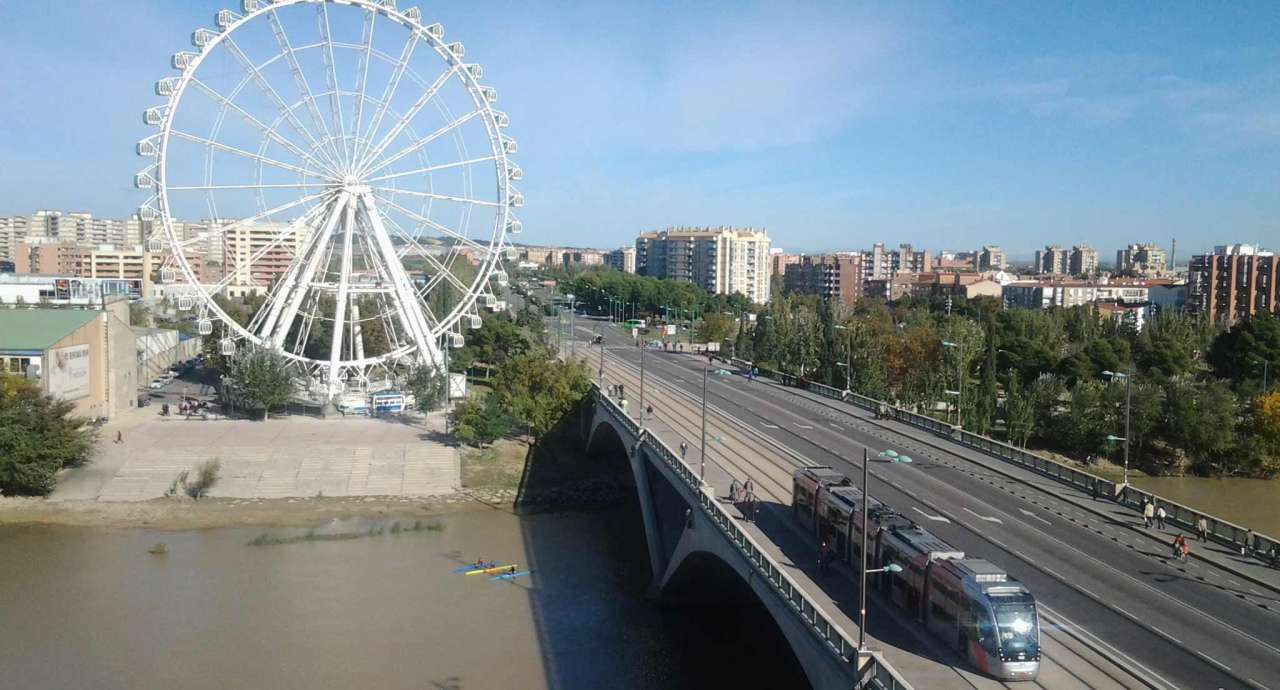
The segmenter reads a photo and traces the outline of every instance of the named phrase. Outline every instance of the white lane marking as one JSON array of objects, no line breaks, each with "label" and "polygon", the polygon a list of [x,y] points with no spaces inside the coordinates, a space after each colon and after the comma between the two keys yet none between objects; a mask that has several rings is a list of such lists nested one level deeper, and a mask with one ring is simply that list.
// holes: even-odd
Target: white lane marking
[{"label": "white lane marking", "polygon": [[766,428],[773,429],[779,429],[780,427],[776,425],[771,424],[762,422],[761,425]]},{"label": "white lane marking", "polygon": [[1019,512],[1023,513],[1026,516],[1039,521],[1047,525],[1053,526],[1051,522],[1037,515],[1033,512],[1025,509],[1019,508]]},{"label": "white lane marking", "polygon": [[832,427],[836,429],[841,429],[840,425],[834,422],[828,422],[828,424]]},{"label": "white lane marking", "polygon": [[947,518],[943,516],[930,515],[924,511],[917,507],[912,506],[914,510],[922,515],[927,519],[934,521],[948,523],[952,522]]},{"label": "white lane marking", "polygon": [[1002,520],[998,518],[994,517],[986,516],[981,515],[971,510],[967,507],[962,507],[962,509],[977,518],[988,522],[992,522],[1002,524]]},{"label": "white lane marking", "polygon": [[1181,646],[1182,642],[1175,637],[1171,635],[1159,628],[1155,626],[1150,626],[1154,631]]},{"label": "white lane marking", "polygon": [[815,427],[809,425],[797,423],[796,424],[797,427],[803,429],[807,429],[811,430]]},{"label": "white lane marking", "polygon": [[1178,687],[1147,667],[1123,652],[1102,640],[1082,627],[1041,602],[1036,602],[1039,608],[1070,628],[1063,629],[1067,634],[1077,638],[1089,638],[1085,646],[1095,645],[1109,651],[1113,659],[1122,659],[1130,666],[1126,670],[1136,675],[1135,669],[1139,669],[1147,674],[1148,678],[1156,679],[1166,688],[1174,689]]},{"label": "white lane marking", "polygon": [[1197,651],[1196,654],[1207,661],[1216,665],[1225,670],[1230,671],[1231,669],[1230,667],[1203,653]]},{"label": "white lane marking", "polygon": [[1250,588],[1250,592],[1258,596],[1266,596],[1261,592],[1253,588]]}]

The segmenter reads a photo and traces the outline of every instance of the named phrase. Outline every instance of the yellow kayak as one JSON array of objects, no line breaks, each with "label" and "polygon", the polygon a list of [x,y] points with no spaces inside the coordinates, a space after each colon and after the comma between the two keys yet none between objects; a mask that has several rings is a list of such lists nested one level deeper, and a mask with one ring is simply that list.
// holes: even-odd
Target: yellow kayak
[{"label": "yellow kayak", "polygon": [[507,571],[516,567],[516,564],[511,564],[507,565],[493,567],[466,571],[465,575],[484,574],[500,571]]}]

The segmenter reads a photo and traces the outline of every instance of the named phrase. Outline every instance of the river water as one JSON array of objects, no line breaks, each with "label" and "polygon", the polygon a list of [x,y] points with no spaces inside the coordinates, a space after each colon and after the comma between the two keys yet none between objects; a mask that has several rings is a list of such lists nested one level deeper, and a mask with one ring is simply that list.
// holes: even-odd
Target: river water
[{"label": "river water", "polygon": [[[344,540],[248,546],[264,529],[170,532],[25,526],[0,528],[0,688],[267,688],[274,690],[329,688],[447,689],[750,688],[808,687],[780,636],[760,610],[743,601],[704,606],[654,600],[646,594],[648,563],[635,510],[515,516],[497,511],[440,516],[441,530],[394,531],[391,522],[338,522],[322,526],[318,533],[377,534]],[[517,563],[534,573],[508,583],[452,572],[479,557]],[[306,535],[306,530],[270,529],[270,541]],[[147,553],[159,541],[168,547],[162,556]]]},{"label": "river water", "polygon": [[1184,505],[1230,521],[1263,534],[1280,537],[1280,480],[1268,480],[1237,478],[1212,479],[1196,477],[1141,477],[1131,480],[1133,485]]}]

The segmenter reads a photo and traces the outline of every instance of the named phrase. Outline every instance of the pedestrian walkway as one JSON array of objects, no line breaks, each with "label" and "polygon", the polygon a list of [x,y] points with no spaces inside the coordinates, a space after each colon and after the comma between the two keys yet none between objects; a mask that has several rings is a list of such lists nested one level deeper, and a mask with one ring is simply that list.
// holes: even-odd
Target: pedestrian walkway
[{"label": "pedestrian walkway", "polygon": [[460,463],[456,447],[428,438],[424,426],[390,420],[359,418],[327,420],[294,417],[264,422],[236,420],[214,422],[155,420],[133,427],[121,443],[104,440],[93,463],[64,475],[51,500],[141,501],[165,496],[181,472],[194,473],[199,464],[213,460],[220,462],[220,478],[208,494],[215,497],[276,498],[371,496],[433,496],[453,493],[460,485]]}]

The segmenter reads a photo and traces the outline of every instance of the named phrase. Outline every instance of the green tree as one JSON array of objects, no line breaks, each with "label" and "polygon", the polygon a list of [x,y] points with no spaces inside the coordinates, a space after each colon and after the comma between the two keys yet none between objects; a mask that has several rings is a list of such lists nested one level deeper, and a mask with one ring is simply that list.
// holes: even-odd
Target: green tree
[{"label": "green tree", "polygon": [[439,409],[444,402],[446,387],[446,379],[445,374],[430,366],[419,366],[412,370],[406,382],[406,388],[414,395],[416,409],[425,413]]},{"label": "green tree", "polygon": [[1208,360],[1217,376],[1239,382],[1251,382],[1250,391],[1260,390],[1259,382],[1263,373],[1262,362],[1267,362],[1270,374],[1276,374],[1280,369],[1280,318],[1264,312],[1257,315],[1244,318],[1230,329],[1219,334],[1213,341],[1208,353]]},{"label": "green tree", "polygon": [[129,304],[129,309],[130,325],[137,327],[150,327],[152,323],[152,313],[150,308],[140,301],[136,301]]},{"label": "green tree", "polygon": [[1006,396],[1005,403],[1007,436],[1010,444],[1025,447],[1028,440],[1035,432],[1036,418],[1036,409],[1035,402],[1028,388],[1021,384],[1017,371],[1013,370],[1009,375],[1006,387]]},{"label": "green tree", "polygon": [[499,395],[492,393],[482,396],[473,396],[455,404],[452,416],[454,432],[458,439],[466,443],[481,446],[487,445],[508,434],[511,428],[511,420],[499,401]]},{"label": "green tree", "polygon": [[1162,435],[1172,446],[1181,450],[1187,455],[1193,470],[1200,474],[1217,475],[1228,473],[1231,468],[1228,455],[1234,444],[1237,415],[1237,401],[1230,389],[1221,381],[1198,383],[1179,380],[1169,382],[1166,394],[1164,422]]},{"label": "green tree", "polygon": [[283,355],[270,350],[253,347],[239,354],[228,363],[228,377],[243,402],[255,410],[262,410],[264,421],[269,415],[269,411],[288,402],[294,387],[294,371]]},{"label": "green tree", "polygon": [[731,338],[736,323],[732,317],[719,313],[710,313],[704,315],[696,331],[696,337],[700,342],[713,343],[719,343]]},{"label": "green tree", "polygon": [[73,415],[74,404],[45,395],[37,386],[21,378],[0,373],[0,494],[19,495],[47,495],[54,489],[56,473],[62,468],[82,464],[89,458],[94,442],[94,430],[87,420]]},{"label": "green tree", "polygon": [[499,369],[493,381],[495,398],[510,415],[526,429],[536,442],[554,427],[590,390],[591,382],[586,366],[579,360],[548,360],[540,354],[530,353],[509,358]]}]

